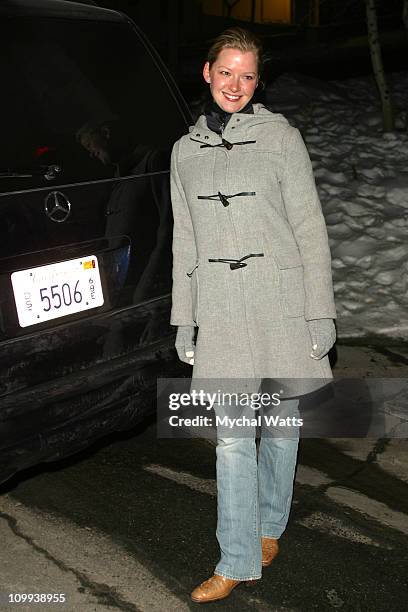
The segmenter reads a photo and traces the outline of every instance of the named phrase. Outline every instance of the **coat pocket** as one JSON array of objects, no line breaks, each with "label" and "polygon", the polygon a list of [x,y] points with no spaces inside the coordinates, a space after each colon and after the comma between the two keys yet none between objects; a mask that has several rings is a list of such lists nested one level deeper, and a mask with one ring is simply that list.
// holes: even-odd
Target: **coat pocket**
[{"label": "coat pocket", "polygon": [[304,271],[299,253],[297,252],[286,256],[280,255],[276,257],[279,270],[279,278],[281,305],[284,315],[288,317],[299,317],[304,316],[305,309]]},{"label": "coat pocket", "polygon": [[191,279],[191,287],[192,309],[192,317],[197,326],[199,325],[198,315],[199,307],[199,287],[198,272],[199,262],[197,261],[194,267],[191,271],[187,272],[187,276]]}]

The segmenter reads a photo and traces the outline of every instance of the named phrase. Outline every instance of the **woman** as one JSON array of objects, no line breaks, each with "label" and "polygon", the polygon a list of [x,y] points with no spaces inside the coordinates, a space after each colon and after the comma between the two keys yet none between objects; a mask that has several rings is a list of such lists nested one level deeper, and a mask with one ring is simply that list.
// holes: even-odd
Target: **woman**
[{"label": "woman", "polygon": [[[262,61],[261,44],[253,34],[240,28],[231,28],[220,35],[210,49],[203,71],[212,99],[189,133],[175,143],[172,154],[171,179],[174,224],[173,247],[173,298],[171,324],[177,326],[176,346],[180,359],[194,365],[193,379],[290,379],[293,388],[298,380],[309,381],[309,388],[317,388],[316,379],[328,379],[332,377],[327,355],[336,338],[333,319],[336,315],[332,287],[330,254],[326,228],[314,181],[311,163],[299,131],[289,125],[285,118],[251,102],[259,83]],[[278,551],[278,540],[286,527],[292,495],[298,438],[262,438],[257,459],[255,437],[232,438],[217,431],[218,540],[222,555],[212,576],[193,591],[192,600],[203,603],[224,598],[241,582],[260,579],[262,567],[270,564]],[[298,400],[288,399],[282,402],[284,413],[294,414]],[[194,346],[195,326],[199,332]]]}]

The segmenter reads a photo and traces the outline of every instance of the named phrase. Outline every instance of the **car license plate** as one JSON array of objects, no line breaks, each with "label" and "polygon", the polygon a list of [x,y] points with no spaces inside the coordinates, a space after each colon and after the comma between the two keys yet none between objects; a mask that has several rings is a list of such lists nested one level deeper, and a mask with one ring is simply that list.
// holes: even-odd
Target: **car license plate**
[{"label": "car license plate", "polygon": [[11,274],[11,279],[20,327],[25,327],[97,307],[103,305],[104,302],[97,257],[92,255],[75,259],[15,272]]}]

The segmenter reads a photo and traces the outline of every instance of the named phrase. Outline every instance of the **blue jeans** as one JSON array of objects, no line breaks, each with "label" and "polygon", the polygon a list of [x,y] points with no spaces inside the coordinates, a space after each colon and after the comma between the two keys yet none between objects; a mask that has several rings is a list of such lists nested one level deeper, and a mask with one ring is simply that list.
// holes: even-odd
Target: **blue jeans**
[{"label": "blue jeans", "polygon": [[[236,580],[247,580],[261,578],[262,564],[261,537],[272,537],[278,539],[284,531],[287,524],[291,504],[298,445],[298,427],[293,427],[289,437],[276,437],[276,430],[271,433],[263,428],[257,457],[255,433],[257,429],[253,426],[245,429],[245,437],[226,437],[226,430],[222,427],[217,427],[217,443],[216,454],[218,517],[216,534],[220,548],[221,556],[214,573]],[[278,414],[298,416],[298,400],[283,400]],[[215,408],[215,414],[226,414],[221,405]]]}]

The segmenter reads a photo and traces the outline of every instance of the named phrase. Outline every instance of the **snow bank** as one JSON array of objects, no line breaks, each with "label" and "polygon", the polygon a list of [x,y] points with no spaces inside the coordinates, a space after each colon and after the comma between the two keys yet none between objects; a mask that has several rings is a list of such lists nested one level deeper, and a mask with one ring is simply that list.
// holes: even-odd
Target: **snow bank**
[{"label": "snow bank", "polygon": [[282,75],[265,91],[268,108],[285,115],[291,123],[301,130],[312,160],[318,189],[327,224],[332,255],[334,285],[338,317],[337,323],[339,336],[359,336],[369,334],[385,334],[408,339],[408,135],[404,129],[407,104],[408,73],[395,73],[389,77],[397,118],[395,133],[383,134],[380,104],[373,78],[369,77],[327,82],[300,75]]}]

